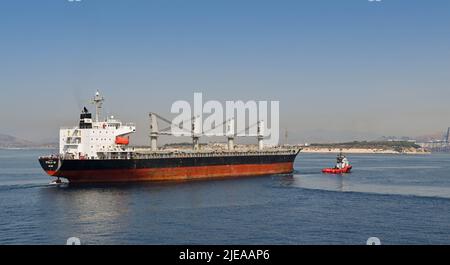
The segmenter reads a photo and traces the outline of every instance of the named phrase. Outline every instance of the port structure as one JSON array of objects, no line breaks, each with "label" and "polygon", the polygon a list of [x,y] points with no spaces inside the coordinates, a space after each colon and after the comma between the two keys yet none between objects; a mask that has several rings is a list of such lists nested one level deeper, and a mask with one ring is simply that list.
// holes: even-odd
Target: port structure
[{"label": "port structure", "polygon": [[[174,124],[169,120],[156,113],[153,112],[149,113],[150,123],[150,147],[153,152],[159,150],[157,145],[159,136],[165,135],[166,136],[171,136],[175,135],[171,131],[172,126],[176,126],[182,130],[184,130],[184,136],[192,136],[192,146],[193,150],[199,150],[199,141],[201,136],[227,136],[227,147],[230,151],[234,150],[234,142],[236,137],[256,137],[258,144],[258,150],[264,150],[264,120],[259,120],[258,122],[247,127],[243,130],[236,132],[235,127],[235,118],[230,118],[218,126],[220,127],[226,125],[226,132],[222,135],[216,133],[212,134],[208,133],[215,128],[212,128],[203,132],[199,122],[201,117],[192,117],[192,119],[181,122],[183,123],[191,121],[191,127],[189,131],[184,128],[180,128],[178,124]],[[257,134],[252,134],[242,135],[240,134],[257,125]],[[168,124],[169,126],[159,131],[158,119]]]},{"label": "port structure", "polygon": [[445,137],[445,141],[448,145],[449,143],[450,131],[450,127],[448,127],[447,132]]},{"label": "port structure", "polygon": [[446,132],[441,140],[433,140],[425,142],[417,143],[418,144],[423,148],[425,148],[433,152],[450,152],[450,127],[448,127]]}]

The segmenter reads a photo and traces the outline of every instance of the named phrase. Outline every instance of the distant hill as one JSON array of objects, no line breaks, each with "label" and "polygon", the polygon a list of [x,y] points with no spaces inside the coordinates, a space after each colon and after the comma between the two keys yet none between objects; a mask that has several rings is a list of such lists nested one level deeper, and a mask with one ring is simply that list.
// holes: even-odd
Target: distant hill
[{"label": "distant hill", "polygon": [[352,142],[339,143],[321,144],[312,144],[304,148],[303,152],[336,152],[340,150],[344,152],[351,153],[417,153],[425,153],[425,151],[418,145],[413,142],[407,141],[356,141]]},{"label": "distant hill", "polygon": [[396,149],[407,148],[420,148],[420,146],[419,146],[413,142],[403,141],[354,141],[352,142],[339,143],[323,144],[311,144],[311,146],[335,148],[367,148],[372,149],[376,148],[381,149],[388,149],[392,148]]},{"label": "distant hill", "polygon": [[56,145],[52,143],[41,144],[19,138],[9,135],[0,133],[0,148],[46,148],[55,147]]},{"label": "distant hill", "polygon": [[444,136],[446,132],[440,132],[438,133],[437,133],[425,135],[420,136],[416,137],[416,140],[420,142],[426,142],[436,140],[442,140],[446,137]]},{"label": "distant hill", "polygon": [[35,145],[33,142],[15,137],[10,135],[2,134],[0,134],[0,148],[20,148],[33,146]]}]

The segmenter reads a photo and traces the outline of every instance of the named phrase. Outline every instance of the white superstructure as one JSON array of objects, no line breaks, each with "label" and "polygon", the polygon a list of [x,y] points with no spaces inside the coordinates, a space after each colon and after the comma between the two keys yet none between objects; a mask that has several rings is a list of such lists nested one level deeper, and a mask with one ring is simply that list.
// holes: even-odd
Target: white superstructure
[{"label": "white superstructure", "polygon": [[74,159],[98,159],[100,152],[103,156],[106,154],[111,154],[119,152],[124,152],[129,142],[129,134],[133,133],[137,130],[134,124],[124,124],[112,116],[101,121],[100,114],[101,107],[104,100],[97,91],[92,103],[96,105],[96,109],[95,120],[92,120],[92,116],[85,107],[80,116],[79,126],[71,128],[60,128],[60,139],[59,152],[61,156]]}]

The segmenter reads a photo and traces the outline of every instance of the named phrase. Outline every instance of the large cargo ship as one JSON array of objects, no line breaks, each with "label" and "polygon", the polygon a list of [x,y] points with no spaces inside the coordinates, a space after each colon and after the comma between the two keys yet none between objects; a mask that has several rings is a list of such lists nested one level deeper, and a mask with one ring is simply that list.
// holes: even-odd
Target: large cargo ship
[{"label": "large cargo ship", "polygon": [[[59,154],[40,157],[39,161],[42,168],[59,182],[62,177],[73,183],[120,182],[145,181],[179,181],[197,179],[207,179],[231,177],[239,177],[289,173],[293,172],[293,163],[300,150],[296,148],[274,147],[264,147],[262,130],[258,127],[258,146],[236,149],[234,143],[234,132],[228,133],[228,144],[226,149],[201,148],[198,141],[199,135],[193,132],[193,143],[192,148],[186,149],[162,148],[157,146],[157,137],[163,133],[157,130],[156,114],[150,113],[151,131],[150,135],[151,141],[150,147],[133,147],[129,145],[129,136],[136,131],[135,125],[130,123],[125,124],[111,116],[102,120],[98,117],[104,100],[97,91],[93,101],[96,107],[95,120],[85,107],[81,113],[78,126],[70,128],[61,128],[59,135]],[[228,129],[233,128],[232,124]]]}]

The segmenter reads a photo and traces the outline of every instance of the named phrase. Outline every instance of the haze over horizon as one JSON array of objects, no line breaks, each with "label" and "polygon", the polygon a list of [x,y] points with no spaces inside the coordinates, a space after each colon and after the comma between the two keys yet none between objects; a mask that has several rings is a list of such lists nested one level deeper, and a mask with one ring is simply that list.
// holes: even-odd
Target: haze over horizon
[{"label": "haze over horizon", "polygon": [[243,1],[169,0],[165,1],[85,0],[74,2],[63,0],[17,1],[7,0],[0,3],[0,84],[2,95],[0,99],[0,133],[35,141],[57,140],[59,127],[77,125],[79,113],[84,106],[94,110],[88,103],[98,88],[106,98],[104,113],[116,116],[124,122],[136,122],[138,131],[134,138],[138,144],[147,143],[148,112],[153,111],[169,117],[171,104],[177,100],[192,101],[194,92],[203,92],[205,100],[280,100],[282,140],[284,128],[288,129],[290,143],[373,139],[385,135],[416,136],[444,131],[450,125],[448,101],[450,97],[450,1],[412,1],[387,0],[372,2],[365,0]]}]

